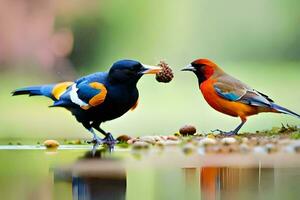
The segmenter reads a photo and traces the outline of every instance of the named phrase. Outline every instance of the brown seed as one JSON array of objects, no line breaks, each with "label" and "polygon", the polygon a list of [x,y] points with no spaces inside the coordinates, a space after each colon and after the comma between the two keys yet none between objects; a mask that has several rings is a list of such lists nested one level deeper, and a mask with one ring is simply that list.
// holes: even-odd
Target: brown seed
[{"label": "brown seed", "polygon": [[161,67],[161,71],[156,74],[156,80],[159,82],[167,83],[171,81],[172,80],[174,76],[172,70],[169,66],[168,64],[163,61],[159,61],[161,62],[157,65]]},{"label": "brown seed", "polygon": [[120,142],[126,142],[131,139],[131,137],[127,135],[121,135],[117,137],[116,140]]},{"label": "brown seed", "polygon": [[179,131],[181,135],[185,136],[194,135],[196,132],[196,128],[194,126],[190,125],[186,125],[182,127],[181,127]]}]

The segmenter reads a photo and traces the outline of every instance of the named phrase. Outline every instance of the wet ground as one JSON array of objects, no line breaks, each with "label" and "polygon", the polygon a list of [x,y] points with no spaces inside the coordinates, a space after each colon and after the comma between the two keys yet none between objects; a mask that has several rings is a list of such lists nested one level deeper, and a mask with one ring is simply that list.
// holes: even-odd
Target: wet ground
[{"label": "wet ground", "polygon": [[78,200],[101,199],[126,199],[130,200],[141,199],[149,200],[164,199],[299,199],[300,193],[299,187],[300,183],[300,154],[278,152],[270,154],[266,153],[256,153],[244,154],[238,153],[226,154],[222,153],[214,154],[205,154],[201,151],[187,154],[180,148],[172,146],[161,148],[154,148],[137,150],[117,148],[113,154],[97,152],[96,158],[90,158],[89,150],[90,146],[86,145],[61,145],[57,151],[50,151],[39,145],[2,145],[0,149],[0,171],[1,199],[37,199],[41,200],[56,199],[74,199]]}]

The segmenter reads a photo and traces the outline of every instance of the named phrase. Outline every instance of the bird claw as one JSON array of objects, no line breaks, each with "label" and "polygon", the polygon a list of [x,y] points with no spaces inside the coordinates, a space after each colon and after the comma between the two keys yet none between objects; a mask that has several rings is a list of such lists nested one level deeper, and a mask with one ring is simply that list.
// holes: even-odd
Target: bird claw
[{"label": "bird claw", "polygon": [[213,133],[218,132],[218,134],[222,134],[228,136],[232,136],[237,134],[237,133],[233,131],[228,131],[230,132],[223,131],[219,129],[216,129],[211,131]]},{"label": "bird claw", "polygon": [[111,133],[108,133],[106,137],[103,139],[102,139],[97,136],[93,137],[94,138],[90,141],[87,141],[88,144],[93,144],[92,155],[95,156],[97,149],[101,144],[105,144],[108,148],[109,152],[112,152],[114,149],[114,147],[117,142],[118,141],[114,139]]},{"label": "bird claw", "polygon": [[92,156],[94,157],[96,153],[98,146],[104,143],[104,141],[98,137],[94,137],[91,141],[87,141],[88,144],[93,144],[92,152]]},{"label": "bird claw", "polygon": [[104,139],[103,140],[103,144],[106,144],[110,153],[111,152],[114,150],[115,143],[116,145],[118,141],[114,139],[111,133],[108,133]]}]

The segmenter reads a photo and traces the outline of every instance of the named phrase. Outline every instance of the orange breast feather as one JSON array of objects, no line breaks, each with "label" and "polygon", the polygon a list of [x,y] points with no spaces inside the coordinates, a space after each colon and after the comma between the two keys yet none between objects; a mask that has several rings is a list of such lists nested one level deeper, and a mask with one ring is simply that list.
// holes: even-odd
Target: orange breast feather
[{"label": "orange breast feather", "polygon": [[200,89],[205,99],[210,106],[216,110],[225,114],[236,117],[240,117],[244,119],[248,116],[253,115],[258,113],[258,111],[257,107],[252,106],[238,102],[232,101],[227,100],[219,96],[216,92],[213,86],[213,84],[217,81],[212,79],[208,79],[208,80],[204,82],[200,85]]}]

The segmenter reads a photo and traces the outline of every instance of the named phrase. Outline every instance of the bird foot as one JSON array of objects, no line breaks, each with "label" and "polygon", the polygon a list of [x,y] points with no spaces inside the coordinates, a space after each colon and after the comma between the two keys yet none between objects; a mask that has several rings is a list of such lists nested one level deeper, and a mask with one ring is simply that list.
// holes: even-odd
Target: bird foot
[{"label": "bird foot", "polygon": [[98,146],[104,143],[102,139],[95,135],[91,141],[87,141],[88,144],[93,144],[92,152],[92,156],[94,157],[96,153]]},{"label": "bird foot", "polygon": [[217,133],[228,136],[233,136],[238,134],[234,131],[228,131],[228,132],[220,130],[221,129],[218,129],[210,131],[213,133],[219,132]]},{"label": "bird foot", "polygon": [[114,139],[111,133],[107,133],[107,134],[103,140],[102,139],[103,143],[103,144],[107,145],[109,152],[112,152],[114,149],[115,143],[116,145],[118,141]]},{"label": "bird foot", "polygon": [[98,143],[100,145],[102,141],[101,137],[100,139],[97,135],[95,135],[92,140],[86,141],[88,144],[97,144]]},{"label": "bird foot", "polygon": [[95,156],[95,154],[99,145],[104,144],[108,147],[109,152],[112,152],[116,143],[117,143],[117,140],[114,139],[111,133],[107,133],[107,134],[104,139],[102,139],[95,135],[92,140],[86,142],[89,144],[93,144],[92,155]]}]

